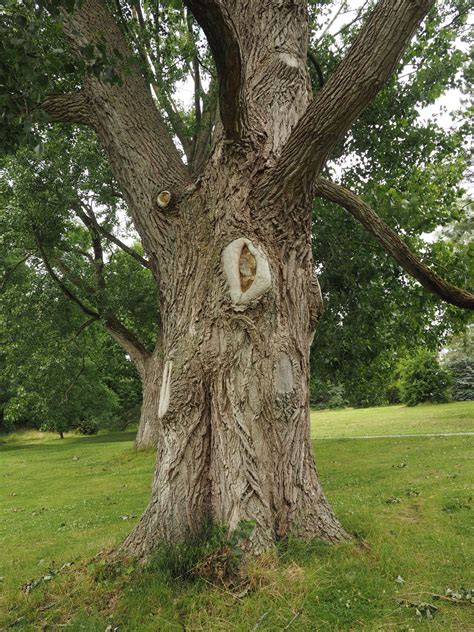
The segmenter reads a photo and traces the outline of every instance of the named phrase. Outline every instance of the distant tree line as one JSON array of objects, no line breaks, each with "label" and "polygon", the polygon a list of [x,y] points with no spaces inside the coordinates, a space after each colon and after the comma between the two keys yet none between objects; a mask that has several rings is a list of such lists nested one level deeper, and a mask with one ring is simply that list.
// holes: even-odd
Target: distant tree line
[{"label": "distant tree line", "polygon": [[[474,326],[468,326],[463,334],[454,337],[443,351],[440,361],[437,353],[421,348],[398,361],[386,390],[380,393],[380,403],[389,404],[402,403],[412,406],[423,402],[440,403],[452,400],[457,401],[474,400]],[[314,380],[311,385],[312,404],[319,408],[339,408],[349,405],[349,399],[346,395],[342,384],[326,384],[324,388]]]}]

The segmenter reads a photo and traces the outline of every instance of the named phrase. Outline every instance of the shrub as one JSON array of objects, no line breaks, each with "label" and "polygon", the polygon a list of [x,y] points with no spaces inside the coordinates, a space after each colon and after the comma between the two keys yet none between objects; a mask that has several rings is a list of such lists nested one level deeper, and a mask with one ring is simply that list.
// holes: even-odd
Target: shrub
[{"label": "shrub", "polygon": [[331,382],[323,382],[316,379],[312,378],[310,382],[310,402],[311,406],[317,409],[327,409],[342,408],[348,405],[348,403],[345,397],[344,388],[342,384],[335,384]]},{"label": "shrub", "polygon": [[78,423],[77,428],[78,432],[83,435],[94,435],[98,433],[100,427],[98,422],[95,418],[91,418],[87,420],[82,420]]},{"label": "shrub", "polygon": [[437,358],[434,354],[422,349],[418,351],[415,355],[405,360],[399,365],[400,379],[400,394],[402,402],[410,406],[425,402],[431,402],[436,403],[448,401],[450,397],[451,377],[448,370],[440,366]]},{"label": "shrub", "polygon": [[465,357],[449,362],[448,367],[451,372],[453,380],[452,393],[453,399],[459,401],[474,400],[474,358]]}]

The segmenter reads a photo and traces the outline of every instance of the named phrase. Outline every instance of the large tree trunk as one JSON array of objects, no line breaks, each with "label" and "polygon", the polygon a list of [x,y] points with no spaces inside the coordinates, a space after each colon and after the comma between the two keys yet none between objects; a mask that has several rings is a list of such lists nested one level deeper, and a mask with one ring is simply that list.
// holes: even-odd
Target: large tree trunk
[{"label": "large tree trunk", "polygon": [[177,542],[197,535],[208,518],[235,529],[241,520],[255,520],[256,526],[248,546],[255,553],[270,547],[275,539],[293,534],[306,537],[319,537],[336,542],[346,536],[328,505],[318,481],[310,441],[308,393],[309,349],[321,306],[321,296],[313,270],[310,241],[306,232],[300,236],[280,234],[271,223],[263,224],[252,219],[251,191],[246,174],[239,170],[233,155],[227,160],[219,157],[219,168],[179,202],[179,220],[170,209],[168,229],[172,233],[162,274],[161,303],[164,342],[163,373],[158,387],[153,362],[161,363],[161,358],[149,359],[147,372],[155,377],[145,387],[144,408],[155,415],[158,451],[151,501],[139,524],[123,545],[123,552],[146,556],[160,541]]},{"label": "large tree trunk", "polygon": [[[129,336],[125,338],[144,376],[144,415],[155,428],[158,451],[151,500],[141,520],[122,546],[122,552],[145,557],[160,541],[179,542],[197,534],[208,518],[234,528],[243,520],[255,520],[255,528],[247,548],[258,553],[289,534],[338,541],[347,536],[330,509],[319,484],[310,444],[308,396],[308,353],[322,303],[311,254],[311,213],[315,182],[332,149],[385,82],[433,0],[380,0],[352,47],[312,102],[307,67],[308,14],[306,0],[271,2],[183,0],[205,32],[215,59],[218,77],[220,119],[210,160],[199,177],[193,179],[184,167],[136,67],[123,75],[121,85],[106,84],[91,74],[85,76],[78,119],[94,126],[126,199],[158,282],[163,326],[160,353],[145,354]],[[81,56],[85,44],[97,43],[98,33],[105,33],[110,51],[128,59],[129,51],[120,30],[99,0],[84,0],[70,17],[65,16],[65,26],[74,50]],[[69,120],[78,109],[78,95],[69,96],[70,112],[53,114],[57,120]]]}]

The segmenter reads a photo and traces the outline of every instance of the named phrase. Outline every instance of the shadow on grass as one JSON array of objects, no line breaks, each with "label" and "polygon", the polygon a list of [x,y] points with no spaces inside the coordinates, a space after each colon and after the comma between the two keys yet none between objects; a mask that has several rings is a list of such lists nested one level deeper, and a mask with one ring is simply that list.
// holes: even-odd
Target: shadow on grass
[{"label": "shadow on grass", "polygon": [[36,439],[22,439],[20,434],[19,439],[7,440],[0,438],[0,453],[9,451],[30,449],[40,449],[41,451],[49,449],[62,450],[67,450],[71,448],[77,449],[81,445],[101,444],[123,442],[134,442],[136,435],[136,430],[131,431],[115,432],[107,432],[93,436],[67,436],[63,439],[58,438],[52,439],[43,439],[40,437]]}]

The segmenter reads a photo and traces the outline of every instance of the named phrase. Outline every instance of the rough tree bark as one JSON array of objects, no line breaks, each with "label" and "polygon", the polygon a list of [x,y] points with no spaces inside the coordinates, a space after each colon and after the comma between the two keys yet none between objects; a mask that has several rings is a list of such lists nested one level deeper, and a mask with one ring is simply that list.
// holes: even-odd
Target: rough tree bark
[{"label": "rough tree bark", "polygon": [[140,450],[145,449],[157,448],[159,441],[160,435],[159,431],[158,406],[160,398],[161,385],[163,373],[163,365],[161,349],[155,349],[154,353],[149,356],[144,363],[142,372],[140,374],[142,386],[142,400],[139,424],[135,441],[135,447]]},{"label": "rough tree bark", "polygon": [[[160,348],[138,359],[144,384],[142,440],[155,442],[158,449],[151,501],[137,526],[122,545],[122,553],[146,557],[160,541],[178,542],[197,534],[207,518],[235,527],[243,520],[255,520],[255,528],[247,544],[250,551],[261,552],[288,534],[337,542],[347,537],[323,494],[315,468],[310,439],[308,393],[309,350],[322,305],[311,252],[311,211],[317,178],[331,150],[385,82],[433,0],[381,0],[343,62],[312,101],[307,66],[307,12],[304,0],[266,2],[185,0],[207,37],[218,69],[220,115],[211,156],[199,177],[192,177],[182,163],[138,70],[124,74],[121,86],[102,83],[92,75],[85,77],[82,93],[71,96],[71,110],[67,109],[67,95],[46,104],[54,120],[78,120],[94,127],[123,192],[159,286],[162,327]],[[118,50],[125,58],[130,54],[115,22],[99,0],[85,0],[73,14],[64,16],[65,31],[76,54],[104,33],[110,51]]]}]

